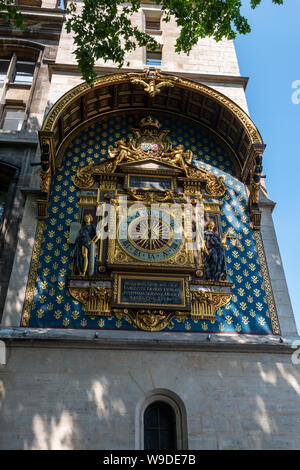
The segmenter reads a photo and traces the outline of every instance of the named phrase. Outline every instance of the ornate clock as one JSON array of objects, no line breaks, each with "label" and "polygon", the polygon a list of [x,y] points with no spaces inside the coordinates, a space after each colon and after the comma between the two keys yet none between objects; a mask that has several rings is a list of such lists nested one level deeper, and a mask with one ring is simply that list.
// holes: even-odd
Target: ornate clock
[{"label": "ornate clock", "polygon": [[141,261],[150,262],[161,262],[170,258],[178,252],[182,244],[183,238],[182,227],[168,211],[149,209],[138,210],[122,219],[119,225],[118,234],[118,240],[122,248],[132,257]]},{"label": "ornate clock", "polygon": [[[108,146],[108,159],[79,169],[73,179],[75,186],[82,191],[79,204],[82,216],[93,208],[95,215],[95,236],[82,248],[82,237],[75,240],[81,244],[77,252],[85,254],[84,264],[89,270],[69,276],[69,291],[74,298],[84,304],[86,315],[114,315],[119,319],[124,318],[145,331],[159,331],[172,324],[172,319],[175,315],[178,321],[184,321],[189,314],[193,320],[204,319],[214,319],[216,310],[230,300],[232,284],[226,280],[223,244],[219,221],[220,206],[218,199],[224,195],[226,188],[223,179],[192,163],[193,153],[179,144],[174,146],[167,136],[168,130],[162,130],[159,121],[150,116],[142,119],[127,143],[122,139],[116,142],[116,147]],[[219,253],[215,250],[211,256],[209,250],[214,241],[220,248]],[[237,238],[229,231],[224,238]],[[207,269],[206,265],[220,267],[220,269]]]}]

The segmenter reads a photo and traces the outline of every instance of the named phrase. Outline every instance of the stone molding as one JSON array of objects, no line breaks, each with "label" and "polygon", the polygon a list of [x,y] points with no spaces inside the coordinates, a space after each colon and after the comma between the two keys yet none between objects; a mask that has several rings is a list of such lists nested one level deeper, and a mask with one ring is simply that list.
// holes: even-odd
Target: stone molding
[{"label": "stone molding", "polygon": [[201,332],[195,340],[195,334],[161,332],[157,334],[139,331],[129,332],[91,330],[87,331],[76,331],[55,329],[9,328],[0,330],[0,340],[5,341],[7,346],[41,348],[61,348],[117,350],[146,350],[169,351],[199,351],[222,352],[257,353],[268,352],[274,354],[292,354],[295,350],[292,343],[300,340],[300,336],[290,337],[282,337],[251,335],[206,334]]}]

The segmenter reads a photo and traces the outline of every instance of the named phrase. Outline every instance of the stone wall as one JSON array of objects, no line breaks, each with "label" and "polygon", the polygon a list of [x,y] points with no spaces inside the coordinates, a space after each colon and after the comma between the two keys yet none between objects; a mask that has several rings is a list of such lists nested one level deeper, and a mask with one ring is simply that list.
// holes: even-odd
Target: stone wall
[{"label": "stone wall", "polygon": [[[10,58],[16,53],[16,60],[35,61],[36,64],[31,86],[13,83],[9,83],[7,90],[1,97],[0,114],[0,162],[1,168],[10,167],[15,169],[14,177],[10,184],[8,197],[6,201],[4,218],[0,226],[0,321],[1,319],[18,239],[22,240],[22,228],[19,233],[19,227],[28,190],[39,191],[39,181],[34,176],[39,166],[34,166],[40,161],[38,139],[38,132],[42,125],[45,111],[48,105],[48,94],[50,86],[50,80],[48,64],[55,60],[58,42],[57,38],[62,24],[63,16],[60,10],[54,10],[57,0],[45,1],[43,7],[52,9],[46,12],[39,8],[38,2],[19,2],[24,15],[25,26],[28,20],[28,7],[32,7],[30,28],[26,30],[22,36],[10,26],[0,32],[0,58]],[[2,130],[2,112],[5,106],[9,107],[14,106],[23,107],[26,112],[21,131]],[[45,21],[45,17],[49,23],[47,27],[47,36],[44,35],[39,23]],[[23,4],[27,9],[23,11]],[[37,31],[41,37],[37,38]],[[15,277],[12,282],[16,282]]]},{"label": "stone wall", "polygon": [[145,399],[158,390],[164,390],[166,395],[174,393],[182,400],[187,415],[188,449],[300,449],[300,366],[293,366],[290,354],[258,352],[190,351],[149,349],[135,350],[98,349],[92,341],[88,347],[82,348],[79,344],[68,347],[55,344],[29,347],[25,345],[8,346],[8,361],[6,366],[0,366],[0,424],[3,431],[0,436],[0,449],[139,449],[139,438],[142,419],[139,412]]}]

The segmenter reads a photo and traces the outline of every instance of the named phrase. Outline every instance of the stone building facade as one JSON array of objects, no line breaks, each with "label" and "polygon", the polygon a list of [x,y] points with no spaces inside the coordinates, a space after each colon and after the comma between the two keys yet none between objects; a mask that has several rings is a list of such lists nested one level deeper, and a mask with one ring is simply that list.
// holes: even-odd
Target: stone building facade
[{"label": "stone building facade", "polygon": [[[175,54],[174,41],[178,32],[175,22],[163,23],[159,8],[146,0],[131,21],[158,38],[162,48],[155,56],[140,48],[128,56],[129,67],[120,71],[113,64],[96,62],[97,78],[93,89],[83,83],[74,58],[72,37],[65,32],[65,13],[55,0],[19,1],[26,27],[21,33],[5,23],[0,24],[0,131],[1,199],[0,278],[1,344],[6,353],[0,366],[0,449],[155,449],[148,443],[149,429],[147,422],[149,413],[171,412],[172,443],[167,449],[298,449],[300,444],[299,408],[300,378],[294,346],[298,338],[272,219],[274,203],[269,197],[261,177],[264,142],[248,114],[245,92],[247,78],[241,77],[232,41],[201,40],[188,56]],[[205,275],[205,255],[200,245],[197,255],[181,255],[182,246],[173,245],[153,251],[124,244],[97,246],[97,272],[79,273],[74,272],[75,231],[85,226],[84,217],[90,214],[98,228],[99,217],[98,207],[119,194],[140,202],[161,200],[202,206],[201,224],[207,229],[208,222],[213,220],[219,235],[229,235],[225,256],[226,269],[218,280]],[[171,299],[171,285],[182,282],[180,306],[151,301],[163,283]],[[139,304],[127,293],[135,282],[150,299]],[[170,157],[183,144],[185,152],[180,164]],[[127,153],[121,155],[120,138]],[[175,256],[163,255],[172,248]],[[101,294],[95,301],[95,286]]]}]

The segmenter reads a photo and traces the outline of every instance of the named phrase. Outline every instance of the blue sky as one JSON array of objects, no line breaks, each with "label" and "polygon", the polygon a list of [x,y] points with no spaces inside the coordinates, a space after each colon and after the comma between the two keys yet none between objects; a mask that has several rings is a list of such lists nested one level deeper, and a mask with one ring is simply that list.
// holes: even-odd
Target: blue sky
[{"label": "blue sky", "polygon": [[273,215],[277,236],[290,294],[298,329],[300,333],[300,216],[299,212],[300,204],[300,104],[294,104],[292,100],[293,92],[296,99],[300,102],[300,92],[292,88],[293,81],[299,80],[298,86],[300,90],[300,0],[284,0],[284,6],[273,5],[271,0],[262,0],[262,4],[253,11],[249,6],[251,0],[244,0],[242,13],[248,18],[252,30],[249,35],[236,37],[235,45],[240,67],[241,75],[250,77],[246,92],[247,100],[250,114],[262,135],[264,141],[267,145],[264,155],[264,172],[267,176],[266,181],[269,197],[277,202]]}]

